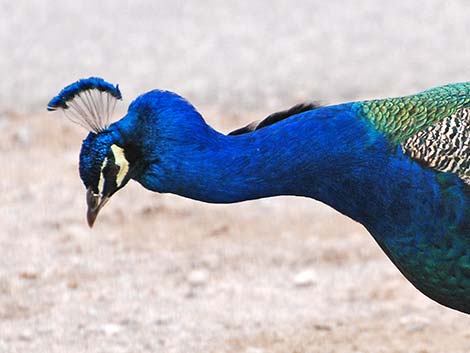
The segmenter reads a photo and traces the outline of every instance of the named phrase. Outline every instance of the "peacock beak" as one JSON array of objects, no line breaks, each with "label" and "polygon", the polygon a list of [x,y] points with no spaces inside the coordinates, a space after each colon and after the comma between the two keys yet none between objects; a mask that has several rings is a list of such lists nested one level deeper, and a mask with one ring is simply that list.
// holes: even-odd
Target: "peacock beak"
[{"label": "peacock beak", "polygon": [[101,195],[97,194],[95,194],[91,188],[88,188],[87,191],[86,197],[88,209],[87,210],[87,221],[90,228],[94,226],[93,225],[97,217],[99,212],[104,205],[106,204],[109,199],[109,197],[101,197]]}]

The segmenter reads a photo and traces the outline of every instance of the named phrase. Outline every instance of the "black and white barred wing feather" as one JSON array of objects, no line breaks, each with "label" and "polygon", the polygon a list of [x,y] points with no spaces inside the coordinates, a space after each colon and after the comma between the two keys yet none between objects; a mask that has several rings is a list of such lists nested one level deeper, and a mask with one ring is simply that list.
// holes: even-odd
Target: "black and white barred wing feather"
[{"label": "black and white barred wing feather", "polygon": [[414,159],[427,166],[442,172],[448,172],[455,173],[467,183],[470,184],[470,108],[467,107],[459,109],[452,115],[443,119],[437,123],[420,131],[406,140],[402,146],[405,153]]}]

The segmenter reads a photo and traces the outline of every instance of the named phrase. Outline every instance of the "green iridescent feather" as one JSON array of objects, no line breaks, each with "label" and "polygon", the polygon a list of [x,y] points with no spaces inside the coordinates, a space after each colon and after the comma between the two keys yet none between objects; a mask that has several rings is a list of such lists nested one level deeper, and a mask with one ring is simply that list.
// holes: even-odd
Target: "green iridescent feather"
[{"label": "green iridescent feather", "polygon": [[376,129],[390,137],[391,140],[396,143],[401,143],[423,129],[436,123],[447,117],[453,115],[459,108],[470,107],[470,82],[446,85],[427,90],[415,95],[395,98],[376,100],[364,101],[360,103],[360,108],[362,115],[368,118],[372,123]]}]

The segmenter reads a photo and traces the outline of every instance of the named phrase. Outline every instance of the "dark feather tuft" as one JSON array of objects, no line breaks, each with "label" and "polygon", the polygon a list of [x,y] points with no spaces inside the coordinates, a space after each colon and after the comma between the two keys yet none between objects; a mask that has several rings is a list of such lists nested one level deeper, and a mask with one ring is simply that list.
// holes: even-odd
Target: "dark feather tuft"
[{"label": "dark feather tuft", "polygon": [[304,103],[298,104],[286,110],[274,113],[262,120],[253,122],[244,127],[235,130],[229,133],[229,135],[239,135],[251,132],[273,124],[290,117],[304,112],[316,109],[320,107],[318,104],[312,102],[310,103]]}]

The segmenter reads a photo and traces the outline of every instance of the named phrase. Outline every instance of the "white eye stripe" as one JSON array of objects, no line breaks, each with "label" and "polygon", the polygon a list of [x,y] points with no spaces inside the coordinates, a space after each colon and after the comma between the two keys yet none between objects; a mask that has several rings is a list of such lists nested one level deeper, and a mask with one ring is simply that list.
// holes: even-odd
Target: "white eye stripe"
[{"label": "white eye stripe", "polygon": [[99,179],[98,188],[98,193],[101,194],[103,193],[104,187],[104,182],[105,182],[103,174],[103,170],[105,167],[109,159],[105,158],[101,167],[100,175]]},{"label": "white eye stripe", "polygon": [[125,157],[124,150],[124,149],[116,145],[111,145],[111,149],[113,153],[115,161],[115,164],[119,166],[119,171],[116,177],[116,183],[117,187],[120,187],[129,170],[129,163]]}]

